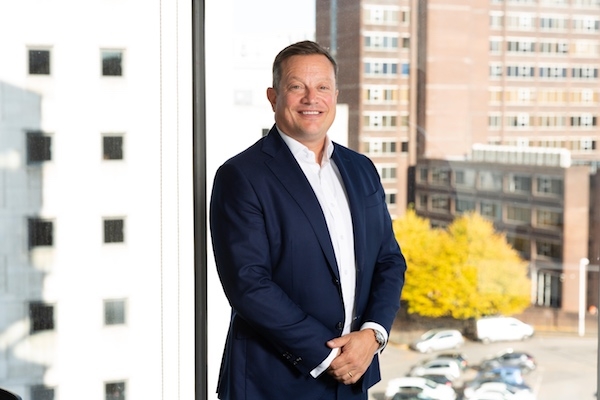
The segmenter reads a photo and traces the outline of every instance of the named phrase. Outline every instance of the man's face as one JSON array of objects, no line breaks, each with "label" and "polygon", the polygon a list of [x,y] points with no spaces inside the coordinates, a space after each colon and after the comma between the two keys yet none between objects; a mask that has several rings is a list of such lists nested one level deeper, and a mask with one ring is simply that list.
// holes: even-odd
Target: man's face
[{"label": "man's face", "polygon": [[285,60],[282,65],[282,74],[278,89],[269,88],[266,93],[275,114],[275,120],[280,130],[308,147],[322,144],[327,132],[334,120],[335,116],[338,91],[336,87],[334,68],[328,58],[322,55],[296,55]]}]

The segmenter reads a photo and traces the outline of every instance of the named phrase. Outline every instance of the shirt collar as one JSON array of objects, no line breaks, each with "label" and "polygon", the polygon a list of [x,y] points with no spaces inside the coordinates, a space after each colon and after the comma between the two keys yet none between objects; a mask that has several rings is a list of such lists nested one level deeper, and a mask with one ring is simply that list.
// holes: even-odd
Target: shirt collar
[{"label": "shirt collar", "polygon": [[[309,152],[314,155],[314,153],[308,149],[305,145],[288,135],[283,132],[277,126],[277,130],[283,140],[289,148],[293,155],[297,158],[303,154],[307,154]],[[333,143],[327,135],[326,140],[326,150],[323,157],[323,163],[329,162],[333,153],[334,149]]]}]

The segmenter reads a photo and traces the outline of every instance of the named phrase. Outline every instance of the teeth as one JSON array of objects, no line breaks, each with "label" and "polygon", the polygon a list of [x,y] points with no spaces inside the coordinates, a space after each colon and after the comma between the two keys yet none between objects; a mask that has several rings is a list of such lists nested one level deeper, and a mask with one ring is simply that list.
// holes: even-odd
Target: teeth
[{"label": "teeth", "polygon": [[305,111],[301,113],[305,114],[314,115],[316,115],[320,113],[317,111]]}]

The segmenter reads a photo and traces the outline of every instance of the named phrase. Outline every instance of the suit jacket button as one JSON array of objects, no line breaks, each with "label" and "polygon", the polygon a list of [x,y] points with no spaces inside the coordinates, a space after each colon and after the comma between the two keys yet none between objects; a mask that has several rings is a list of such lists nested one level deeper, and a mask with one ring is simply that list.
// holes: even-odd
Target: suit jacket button
[{"label": "suit jacket button", "polygon": [[343,324],[342,322],[338,322],[336,325],[336,329],[341,331],[342,329],[343,331]]}]

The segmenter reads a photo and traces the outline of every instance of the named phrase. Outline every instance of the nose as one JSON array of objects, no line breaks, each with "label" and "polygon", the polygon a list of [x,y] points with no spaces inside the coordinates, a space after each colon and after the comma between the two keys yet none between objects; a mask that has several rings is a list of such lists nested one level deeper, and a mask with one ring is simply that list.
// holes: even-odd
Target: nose
[{"label": "nose", "polygon": [[307,104],[312,104],[316,102],[317,100],[317,91],[314,89],[307,87],[305,90],[304,96],[303,98],[303,102]]}]

